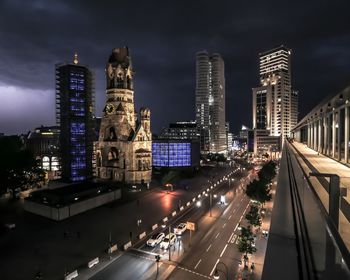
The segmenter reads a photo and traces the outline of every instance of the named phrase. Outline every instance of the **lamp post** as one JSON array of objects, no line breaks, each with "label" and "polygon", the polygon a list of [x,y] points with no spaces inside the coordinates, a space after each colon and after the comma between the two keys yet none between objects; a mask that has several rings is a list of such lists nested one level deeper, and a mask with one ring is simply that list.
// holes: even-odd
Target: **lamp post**
[{"label": "lamp post", "polygon": [[[218,279],[220,279],[220,273],[223,273],[225,276],[227,280],[229,279],[228,274],[228,268],[225,263],[224,263],[220,261],[216,264],[214,273],[213,278],[217,280]],[[222,265],[225,269],[224,271],[222,270],[217,266]]]},{"label": "lamp post", "polygon": [[212,194],[211,192],[209,197],[210,201],[210,207],[209,205],[210,209],[209,208],[210,211],[210,217],[212,217]]},{"label": "lamp post", "polygon": [[169,243],[168,247],[169,251],[169,261],[171,261],[171,246],[170,242],[171,238],[171,226],[169,223]]}]

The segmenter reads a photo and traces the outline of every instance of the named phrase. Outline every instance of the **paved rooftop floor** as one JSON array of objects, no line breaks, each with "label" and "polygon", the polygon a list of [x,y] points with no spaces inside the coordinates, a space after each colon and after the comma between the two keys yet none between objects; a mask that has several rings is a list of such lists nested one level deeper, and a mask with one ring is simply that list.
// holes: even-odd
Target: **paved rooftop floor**
[{"label": "paved rooftop floor", "polygon": [[[321,173],[328,173],[337,174],[340,178],[340,187],[343,187],[347,189],[347,196],[342,197],[341,205],[341,209],[339,215],[339,230],[340,234],[344,241],[349,251],[350,249],[350,217],[349,213],[350,195],[350,168],[343,164],[339,162],[321,154],[314,150],[309,148],[304,144],[294,141],[293,146],[303,155],[304,159],[298,155],[297,156],[298,160],[307,174],[316,170]],[[328,201],[329,197],[327,192],[324,187],[319,180],[312,176],[310,179],[324,206],[328,211]],[[310,163],[312,166],[311,168]]]}]

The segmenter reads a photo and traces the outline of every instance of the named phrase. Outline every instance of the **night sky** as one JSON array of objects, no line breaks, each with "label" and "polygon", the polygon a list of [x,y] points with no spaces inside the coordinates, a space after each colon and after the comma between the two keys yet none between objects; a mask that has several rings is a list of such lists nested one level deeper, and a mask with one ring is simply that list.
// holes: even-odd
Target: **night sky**
[{"label": "night sky", "polygon": [[60,1],[0,0],[0,131],[7,134],[24,133],[38,126],[55,124],[54,65],[59,62],[72,61],[74,51],[78,51],[80,63],[88,65],[95,73],[96,116],[101,116],[105,98],[105,87],[104,68],[112,48],[127,45],[130,49],[135,72],[135,92],[137,109],[143,106],[151,107],[152,129],[155,134],[170,122],[194,119],[195,83],[195,53],[201,49],[220,53],[225,60],[226,92],[226,116],[235,134],[243,123],[251,127],[251,88],[258,86],[258,53],[283,44],[292,49],[292,88],[299,90],[300,119],[320,101],[328,95],[335,94],[350,84],[350,1],[304,1],[219,1],[127,1],[74,1]]}]

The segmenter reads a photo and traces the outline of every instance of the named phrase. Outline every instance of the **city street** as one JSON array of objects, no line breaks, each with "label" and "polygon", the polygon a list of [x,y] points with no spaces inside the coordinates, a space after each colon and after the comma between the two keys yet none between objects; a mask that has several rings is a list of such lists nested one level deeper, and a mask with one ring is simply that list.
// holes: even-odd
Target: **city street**
[{"label": "city street", "polygon": [[[242,255],[237,251],[235,243],[237,239],[238,230],[237,229],[238,225],[248,208],[249,200],[244,196],[243,192],[239,187],[239,183],[232,185],[228,190],[228,184],[226,181],[225,196],[227,202],[226,205],[220,204],[218,197],[213,204],[210,217],[208,198],[200,207],[196,207],[185,216],[171,226],[173,227],[182,222],[190,221],[196,223],[197,230],[193,233],[191,239],[188,230],[180,237],[177,240],[175,245],[171,250],[171,262],[168,261],[169,257],[168,251],[164,251],[159,248],[159,245],[154,248],[150,247],[143,243],[134,250],[129,251],[121,256],[114,262],[90,279],[116,279],[116,277],[122,279],[146,279],[156,277],[156,267],[155,256],[160,255],[161,259],[159,276],[167,277],[170,272],[174,270],[168,279],[196,279],[196,277],[205,277],[211,279],[215,267],[219,260],[230,265],[230,275],[232,275],[238,270],[238,262]],[[163,231],[168,234],[168,228]]]},{"label": "city street", "polygon": [[[69,272],[79,268],[85,267],[90,260],[104,255],[110,241],[121,249],[124,244],[129,241],[131,232],[133,241],[138,240],[137,235],[145,231],[149,232],[152,225],[161,221],[164,217],[168,216],[182,204],[190,200],[204,188],[209,185],[208,178],[217,180],[233,170],[230,168],[226,168],[216,168],[206,176],[198,176],[188,181],[191,187],[188,191],[179,189],[168,193],[157,188],[147,193],[137,201],[121,205],[111,204],[100,207],[60,222],[56,222],[24,212],[20,205],[6,214],[6,221],[3,217],[3,222],[15,223],[17,228],[2,236],[0,242],[2,262],[1,269],[4,279],[26,279],[33,277],[37,271],[41,271],[46,279],[61,279],[65,272]],[[21,266],[21,273],[17,273],[11,268]],[[142,220],[141,224],[137,225],[137,220]]]},{"label": "city street", "polygon": [[[193,275],[199,274],[212,277],[216,266],[220,261],[226,265],[218,265],[219,270],[224,270],[224,274],[228,273],[229,279],[233,279],[233,275],[236,273],[241,256],[237,249],[236,243],[239,232],[237,228],[248,208],[249,204],[249,199],[245,197],[242,192],[237,192],[237,193],[228,207],[221,213],[219,213],[212,218],[214,220],[211,226],[200,239],[191,249],[191,252],[182,260],[180,265],[174,271],[170,276],[169,279],[189,279],[189,273]],[[201,221],[205,224],[206,217]]]}]

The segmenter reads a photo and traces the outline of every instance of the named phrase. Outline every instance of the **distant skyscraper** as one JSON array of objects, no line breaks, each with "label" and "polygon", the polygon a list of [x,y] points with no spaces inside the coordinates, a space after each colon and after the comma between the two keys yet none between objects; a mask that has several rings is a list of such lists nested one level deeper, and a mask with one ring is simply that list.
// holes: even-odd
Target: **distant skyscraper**
[{"label": "distant skyscraper", "polygon": [[259,54],[260,65],[260,87],[253,88],[253,128],[258,129],[265,129],[270,130],[270,134],[274,136],[282,136],[282,139],[290,136],[291,129],[297,124],[298,106],[298,93],[291,88],[291,76],[290,63],[291,50],[283,46]]},{"label": "distant skyscraper", "polygon": [[199,131],[197,125],[195,121],[183,121],[181,122],[170,123],[168,128],[163,128],[163,129],[161,133],[158,137],[158,139],[182,140],[195,140],[199,141],[200,136]]},{"label": "distant skyscraper", "polygon": [[220,54],[214,53],[213,55],[209,55],[207,51],[201,51],[196,54],[196,121],[201,131],[201,153],[227,153],[225,122],[225,87],[224,62]]},{"label": "distant skyscraper", "polygon": [[61,64],[56,64],[56,121],[60,128],[60,152],[62,168],[62,179],[72,182],[83,181],[92,176],[92,155],[93,133],[92,125],[93,105],[93,74],[88,67],[79,64],[77,54],[75,54],[73,63]]}]

